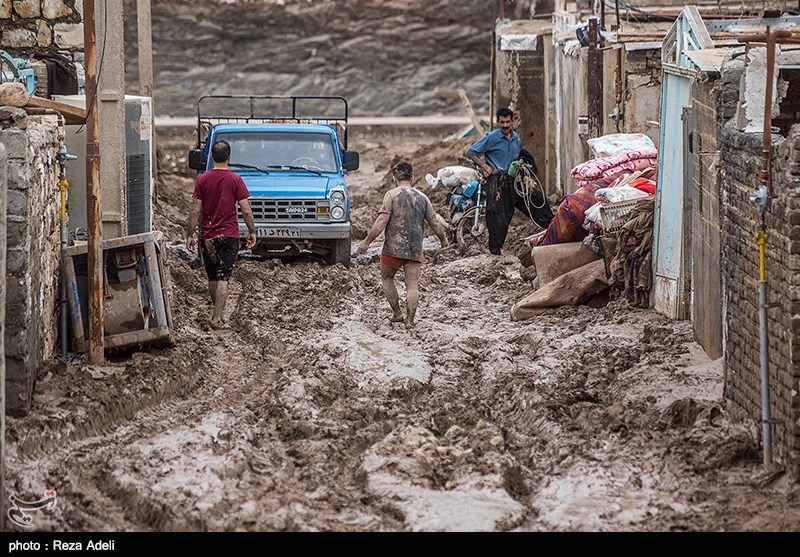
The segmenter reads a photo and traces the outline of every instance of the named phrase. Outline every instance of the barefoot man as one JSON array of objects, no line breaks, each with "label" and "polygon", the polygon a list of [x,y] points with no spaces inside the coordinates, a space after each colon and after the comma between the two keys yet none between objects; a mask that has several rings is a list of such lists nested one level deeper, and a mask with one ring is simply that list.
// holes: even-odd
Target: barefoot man
[{"label": "barefoot man", "polygon": [[[419,281],[422,263],[424,231],[424,225],[426,221],[440,241],[442,247],[447,246],[448,240],[445,231],[437,220],[435,211],[428,197],[412,185],[413,176],[411,163],[399,162],[391,169],[395,187],[386,192],[378,216],[366,237],[357,245],[357,253],[362,254],[381,233],[385,231],[385,238],[380,259],[380,267],[383,292],[392,309],[391,323],[404,321],[406,328],[413,328],[415,316],[419,300]],[[406,292],[406,313],[404,318],[400,305],[399,297],[394,278],[400,268],[404,269]]]}]

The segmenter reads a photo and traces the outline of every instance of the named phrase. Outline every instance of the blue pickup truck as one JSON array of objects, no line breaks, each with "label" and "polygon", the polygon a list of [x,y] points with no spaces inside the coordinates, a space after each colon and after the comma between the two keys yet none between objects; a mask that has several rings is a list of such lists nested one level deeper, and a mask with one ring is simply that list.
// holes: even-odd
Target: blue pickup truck
[{"label": "blue pickup truck", "polygon": [[[250,255],[262,257],[320,256],[329,264],[340,263],[349,268],[351,251],[350,197],[346,181],[347,173],[359,168],[359,153],[347,149],[348,103],[343,97],[330,96],[212,95],[200,97],[197,106],[197,147],[188,151],[188,166],[201,173],[213,167],[209,151],[216,140],[226,140],[231,146],[230,169],[242,177],[251,195],[249,200],[254,213],[257,242]],[[243,245],[248,230],[240,216],[239,227]]]}]

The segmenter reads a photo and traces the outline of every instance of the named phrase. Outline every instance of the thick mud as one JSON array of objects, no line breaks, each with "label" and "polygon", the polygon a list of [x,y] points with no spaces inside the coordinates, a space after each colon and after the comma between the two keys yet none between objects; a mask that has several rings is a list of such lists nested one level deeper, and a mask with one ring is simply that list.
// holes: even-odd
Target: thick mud
[{"label": "thick mud", "polygon": [[[173,346],[146,349],[92,366],[80,360],[50,362],[39,374],[33,411],[27,417],[7,419],[7,490],[32,500],[49,488],[58,492],[56,508],[31,513],[35,531],[796,531],[800,519],[800,490],[780,474],[765,472],[756,425],[733,420],[722,397],[722,362],[710,360],[692,339],[691,325],[615,300],[602,307],[561,307],[528,321],[511,322],[509,308],[532,290],[517,256],[460,252],[454,246],[440,250],[434,235],[427,240],[416,328],[389,322],[390,310],[381,293],[378,266],[379,240],[348,269],[313,261],[240,261],[231,283],[227,330],[213,331],[204,275],[187,264],[181,239],[193,180],[184,162],[189,129],[158,130],[163,151],[157,227],[165,232],[172,289]],[[465,140],[363,131],[353,134],[364,164],[351,178],[356,230],[366,233],[387,185],[387,170],[395,159],[404,155],[424,173],[454,162]],[[507,248],[531,231],[522,215],[515,218]],[[427,189],[439,210],[444,210],[443,192]]]}]

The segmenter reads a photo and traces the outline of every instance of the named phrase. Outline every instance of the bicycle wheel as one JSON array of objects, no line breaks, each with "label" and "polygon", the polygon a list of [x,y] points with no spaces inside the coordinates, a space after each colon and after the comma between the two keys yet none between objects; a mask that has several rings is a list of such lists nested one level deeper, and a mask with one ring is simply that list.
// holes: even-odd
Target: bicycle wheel
[{"label": "bicycle wheel", "polygon": [[488,231],[485,220],[484,211],[479,212],[477,223],[475,221],[475,216],[476,208],[474,207],[465,212],[456,224],[456,240],[460,247],[477,246],[485,248],[488,244]]}]

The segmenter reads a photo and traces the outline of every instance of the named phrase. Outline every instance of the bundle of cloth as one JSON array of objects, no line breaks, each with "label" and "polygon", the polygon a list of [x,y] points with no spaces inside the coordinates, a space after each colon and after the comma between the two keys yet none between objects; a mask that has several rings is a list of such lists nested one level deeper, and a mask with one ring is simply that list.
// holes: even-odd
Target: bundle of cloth
[{"label": "bundle of cloth", "polygon": [[[644,148],[639,150],[622,152],[604,157],[591,159],[576,166],[571,170],[571,175],[576,181],[578,188],[575,192],[564,196],[557,209],[554,217],[544,232],[532,236],[527,242],[529,247],[582,240],[590,233],[584,225],[587,211],[598,202],[597,192],[620,184],[623,179],[636,173],[640,174],[656,167],[658,154],[656,148]],[[655,189],[655,182],[648,182],[648,188]]]},{"label": "bundle of cloth", "polygon": [[617,242],[617,249],[610,266],[611,282],[614,287],[620,288],[629,304],[636,307],[649,307],[650,293],[652,289],[652,257],[654,214],[654,199],[651,195],[636,202],[629,219],[623,226]]}]

